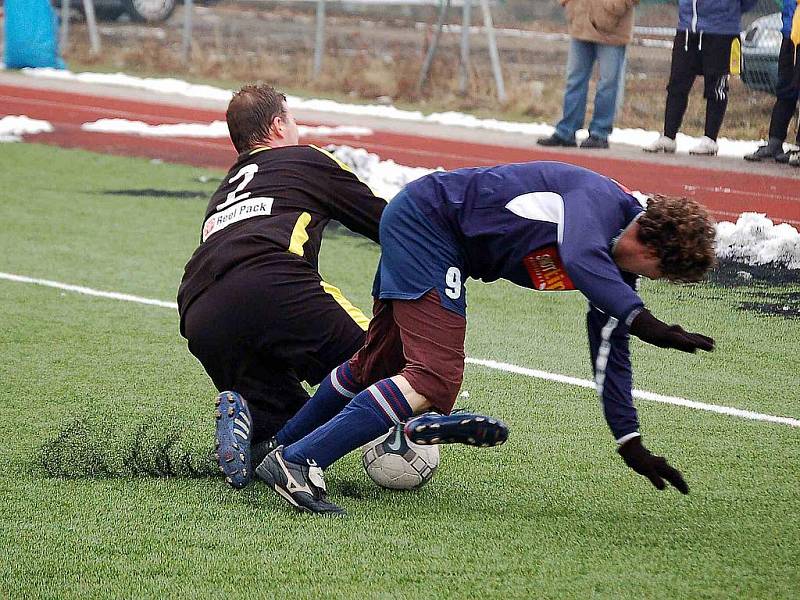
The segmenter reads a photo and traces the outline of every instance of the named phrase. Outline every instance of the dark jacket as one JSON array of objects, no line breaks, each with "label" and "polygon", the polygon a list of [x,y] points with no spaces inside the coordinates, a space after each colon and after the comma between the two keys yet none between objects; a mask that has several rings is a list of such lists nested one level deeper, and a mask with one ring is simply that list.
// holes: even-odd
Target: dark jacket
[{"label": "dark jacket", "polygon": [[790,38],[793,18],[797,4],[796,0],[783,0],[782,17],[782,34],[784,38]]},{"label": "dark jacket", "polygon": [[678,30],[716,34],[738,35],[741,30],[741,15],[753,8],[758,0],[679,0],[679,17]]}]

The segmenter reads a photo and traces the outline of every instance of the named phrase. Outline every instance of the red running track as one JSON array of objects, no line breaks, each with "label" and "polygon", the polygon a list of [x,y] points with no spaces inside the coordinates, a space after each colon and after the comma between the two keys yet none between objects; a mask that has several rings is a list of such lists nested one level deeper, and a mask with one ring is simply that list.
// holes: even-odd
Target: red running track
[{"label": "red running track", "polygon": [[[204,123],[225,118],[223,112],[23,87],[0,86],[0,114],[21,115],[49,121],[54,127],[55,132],[27,137],[32,141],[66,147],[74,147],[114,154],[162,159],[166,161],[209,167],[228,168],[236,156],[229,140],[186,138],[157,138],[132,135],[87,132],[80,129],[81,124],[103,118],[115,118],[141,121],[152,124],[173,123]],[[718,220],[735,220],[740,213],[748,211],[763,212],[776,221],[800,225],[800,180],[763,174],[714,170],[590,155],[570,156],[570,161],[613,177],[631,189],[694,197],[706,206]],[[534,160],[565,160],[565,155],[531,148],[516,148],[379,131],[372,135],[304,138],[304,142],[319,144],[344,144],[361,147],[400,164],[415,166],[452,168]]]}]

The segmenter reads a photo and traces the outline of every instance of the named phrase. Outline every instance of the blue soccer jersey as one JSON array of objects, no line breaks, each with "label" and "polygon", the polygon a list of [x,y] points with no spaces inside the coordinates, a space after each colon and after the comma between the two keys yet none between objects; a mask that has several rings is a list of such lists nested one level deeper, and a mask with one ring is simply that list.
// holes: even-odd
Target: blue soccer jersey
[{"label": "blue soccer jersey", "polygon": [[466,306],[464,282],[467,276],[489,282],[502,278],[524,287],[546,291],[578,290],[588,299],[590,308],[587,321],[591,354],[597,388],[603,402],[605,416],[618,442],[638,432],[638,422],[631,395],[632,379],[628,346],[628,321],[644,304],[636,290],[636,275],[621,272],[612,257],[615,241],[643,210],[636,198],[613,180],[589,170],[564,163],[543,161],[433,173],[408,184],[389,205],[381,219],[380,236],[383,251],[373,292],[382,299],[414,299],[435,288],[444,306],[465,316]]}]

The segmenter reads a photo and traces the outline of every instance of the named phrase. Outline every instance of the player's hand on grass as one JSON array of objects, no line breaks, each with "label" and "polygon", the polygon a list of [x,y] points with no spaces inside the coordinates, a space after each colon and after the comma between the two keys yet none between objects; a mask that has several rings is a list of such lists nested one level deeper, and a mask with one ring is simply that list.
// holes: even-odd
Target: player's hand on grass
[{"label": "player's hand on grass", "polygon": [[715,342],[713,338],[697,333],[686,332],[680,325],[668,325],[656,318],[646,309],[642,309],[632,321],[629,329],[630,333],[651,344],[664,348],[672,348],[693,354],[696,350],[713,351],[715,347]]},{"label": "player's hand on grass", "polygon": [[664,457],[654,455],[642,444],[641,437],[637,436],[619,446],[618,451],[627,465],[633,470],[648,479],[660,491],[666,488],[665,480],[682,493],[689,494],[689,488],[680,472],[669,464]]}]

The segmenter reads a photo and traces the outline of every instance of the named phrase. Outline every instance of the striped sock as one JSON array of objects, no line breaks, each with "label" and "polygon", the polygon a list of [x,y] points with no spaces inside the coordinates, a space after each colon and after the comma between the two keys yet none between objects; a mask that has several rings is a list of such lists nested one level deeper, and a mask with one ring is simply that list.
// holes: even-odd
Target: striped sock
[{"label": "striped sock", "polygon": [[414,413],[399,388],[389,379],[384,379],[371,386],[354,397],[346,407],[328,422],[285,449],[284,456],[289,462],[302,463],[312,460],[323,469],[353,450],[387,432],[394,424],[403,422]]},{"label": "striped sock", "polygon": [[348,362],[345,362],[330,373],[320,384],[316,392],[302,408],[284,426],[276,435],[279,444],[288,445],[298,440],[335,416],[363,389],[357,382],[350,369]]}]

